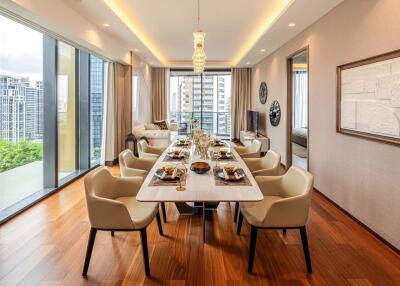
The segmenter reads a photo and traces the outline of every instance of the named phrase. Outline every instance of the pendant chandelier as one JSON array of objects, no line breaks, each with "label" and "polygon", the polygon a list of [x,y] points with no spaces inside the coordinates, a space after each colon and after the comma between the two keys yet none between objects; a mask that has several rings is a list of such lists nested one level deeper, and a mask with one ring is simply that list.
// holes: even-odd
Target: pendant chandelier
[{"label": "pendant chandelier", "polygon": [[207,57],[206,57],[204,49],[205,35],[205,34],[200,28],[200,0],[198,0],[198,7],[197,13],[198,11],[197,20],[197,31],[193,33],[194,41],[194,50],[192,58],[193,64],[193,69],[195,73],[200,73],[204,71]]}]

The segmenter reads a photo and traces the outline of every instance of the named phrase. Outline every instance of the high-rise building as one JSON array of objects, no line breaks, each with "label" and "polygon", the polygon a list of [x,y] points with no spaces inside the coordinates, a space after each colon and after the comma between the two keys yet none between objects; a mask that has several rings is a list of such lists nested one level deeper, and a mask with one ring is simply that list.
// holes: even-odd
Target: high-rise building
[{"label": "high-rise building", "polygon": [[91,142],[91,155],[92,159],[99,159],[102,141],[103,125],[103,116],[104,94],[104,86],[103,82],[104,76],[104,63],[102,59],[96,57],[91,55],[90,58],[90,102],[91,130],[91,134],[90,138]]},{"label": "high-rise building", "polygon": [[[170,120],[176,121],[187,125],[192,117],[201,120],[201,127],[213,134],[230,136],[231,114],[230,108],[231,106],[230,83],[226,82],[229,77],[225,75],[209,74],[206,73],[201,76],[177,76],[177,80],[172,81],[175,86],[171,86],[170,107]],[[186,128],[184,132],[189,130]]]},{"label": "high-rise building", "polygon": [[0,75],[0,135],[2,139],[13,142],[17,142],[25,140],[30,140],[41,139],[43,135],[42,116],[43,118],[43,86],[42,82],[36,82],[36,86],[30,86],[29,78],[25,77],[18,77],[7,75]]}]

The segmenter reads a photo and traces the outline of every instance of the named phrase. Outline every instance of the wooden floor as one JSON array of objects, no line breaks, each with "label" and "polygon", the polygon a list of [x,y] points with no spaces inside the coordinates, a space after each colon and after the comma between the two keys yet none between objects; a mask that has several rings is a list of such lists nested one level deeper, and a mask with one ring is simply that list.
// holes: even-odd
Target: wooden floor
[{"label": "wooden floor", "polygon": [[[81,274],[89,231],[89,225],[84,197],[83,180],[81,179],[0,227],[0,285],[79,285],[83,284],[96,285],[151,285],[156,284],[181,285],[400,285],[400,257],[393,252],[359,225],[318,194],[314,194],[308,225],[307,224],[314,274],[307,275],[298,231],[289,231],[285,237],[280,231],[261,231],[258,237],[254,269],[255,274],[251,275],[247,274],[247,266],[249,231],[248,224],[244,224],[241,237],[235,234],[236,226],[232,221],[233,204],[221,204],[219,208],[210,214],[211,223],[207,224],[207,245],[202,242],[201,216],[179,216],[174,205],[167,204],[168,223],[164,225],[164,237],[159,236],[156,222],[151,223],[148,230],[150,263],[152,278],[145,278],[139,233],[118,233],[112,238],[109,232],[99,232],[95,244],[87,279],[82,278]],[[111,171],[118,174],[118,169],[114,166]]]}]

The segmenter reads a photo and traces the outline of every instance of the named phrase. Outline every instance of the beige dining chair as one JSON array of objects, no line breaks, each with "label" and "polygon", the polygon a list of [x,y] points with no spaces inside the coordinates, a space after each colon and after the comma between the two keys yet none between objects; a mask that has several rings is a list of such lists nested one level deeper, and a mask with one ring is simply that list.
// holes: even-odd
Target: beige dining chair
[{"label": "beige dining chair", "polygon": [[[126,149],[119,154],[119,163],[121,175],[123,177],[133,177],[138,176],[144,179],[148,174],[151,169],[156,162],[157,158],[139,158],[135,156],[130,149]],[[165,224],[167,222],[165,202],[161,202],[161,207],[163,215],[163,220]]]},{"label": "beige dining chair", "polygon": [[261,148],[262,144],[259,140],[255,139],[249,146],[236,146],[234,147],[238,154],[243,158],[259,158],[260,156]]},{"label": "beige dining chair", "polygon": [[140,231],[145,270],[146,276],[150,275],[146,228],[153,220],[156,216],[160,235],[163,235],[161,220],[158,208],[158,203],[148,202],[138,202],[135,197],[143,182],[143,179],[139,177],[114,177],[105,167],[101,167],[85,176],[84,182],[86,199],[89,219],[91,225],[86,254],[82,275],[86,277],[97,231],[111,231],[112,236],[117,231]]},{"label": "beige dining chair", "polygon": [[165,148],[164,148],[149,146],[146,140],[142,139],[137,142],[138,152],[139,158],[157,158],[164,152]]},{"label": "beige dining chair", "polygon": [[139,158],[135,156],[130,149],[126,149],[119,154],[119,164],[120,168],[121,176],[126,177],[135,176],[139,176],[145,178],[150,170],[153,166],[157,159],[155,158]]},{"label": "beige dining chair", "polygon": [[[281,155],[273,150],[269,150],[266,155],[261,158],[242,158],[251,172],[253,176],[275,176],[279,175],[280,169],[281,159]],[[238,221],[237,220],[239,205],[238,201],[235,205],[234,218],[234,222]]]},{"label": "beige dining chair", "polygon": [[256,177],[256,180],[264,196],[263,201],[253,203],[245,202],[240,204],[239,219],[237,229],[237,234],[240,235],[243,218],[251,225],[248,268],[248,272],[252,273],[256,245],[257,233],[258,229],[299,229],[302,241],[303,249],[308,273],[312,272],[311,260],[309,250],[306,230],[306,226],[311,202],[311,197],[313,186],[313,178],[312,174],[298,167],[291,166],[285,175],[281,176],[266,176]]}]

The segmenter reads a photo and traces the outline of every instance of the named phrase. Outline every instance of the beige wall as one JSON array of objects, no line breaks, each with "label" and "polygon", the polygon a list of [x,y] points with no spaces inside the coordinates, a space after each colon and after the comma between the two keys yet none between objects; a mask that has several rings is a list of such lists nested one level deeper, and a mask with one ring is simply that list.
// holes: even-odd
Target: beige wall
[{"label": "beige wall", "polygon": [[[286,161],[286,57],[301,48],[309,45],[310,51],[309,121],[310,131],[310,171],[315,175],[315,187],[399,249],[400,246],[400,147],[349,136],[336,133],[336,66],[360,59],[400,49],[400,0],[346,0],[310,27],[253,68],[253,84],[252,107],[268,116],[268,107],[274,99],[279,100],[283,113],[283,117],[279,126],[274,128],[264,117],[264,130],[271,139],[271,148],[280,151],[284,163]],[[258,98],[258,90],[261,80],[266,80],[269,88],[269,97],[266,105],[260,105]]]}]

